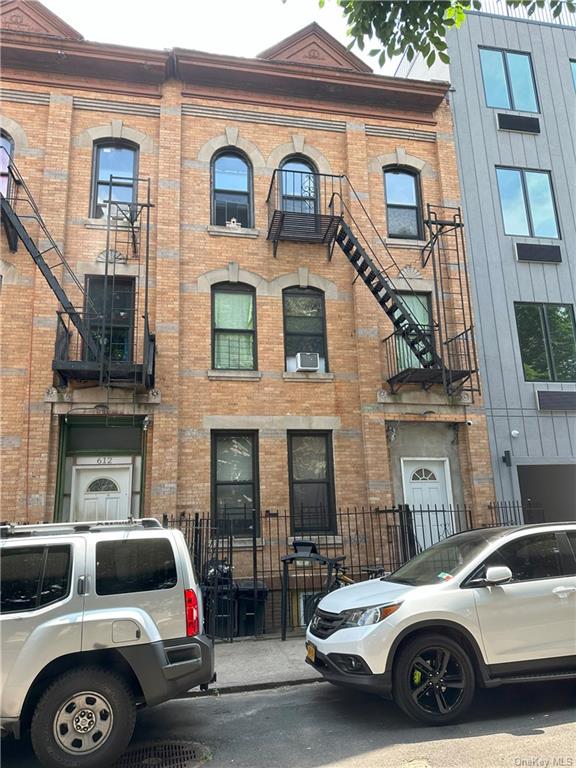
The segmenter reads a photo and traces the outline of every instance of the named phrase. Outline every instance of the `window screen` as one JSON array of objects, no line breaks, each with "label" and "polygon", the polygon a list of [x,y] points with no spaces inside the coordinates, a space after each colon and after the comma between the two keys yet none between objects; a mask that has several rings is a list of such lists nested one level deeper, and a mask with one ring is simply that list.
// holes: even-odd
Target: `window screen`
[{"label": "window screen", "polygon": [[175,560],[170,542],[165,539],[144,540],[140,539],[100,542],[96,545],[96,592],[100,595],[120,594],[169,589],[176,585],[177,579]]}]

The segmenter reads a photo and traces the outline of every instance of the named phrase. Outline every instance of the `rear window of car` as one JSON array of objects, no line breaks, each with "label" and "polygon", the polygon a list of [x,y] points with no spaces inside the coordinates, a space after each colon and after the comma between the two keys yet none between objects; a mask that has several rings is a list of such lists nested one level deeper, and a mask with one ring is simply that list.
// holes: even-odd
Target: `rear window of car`
[{"label": "rear window of car", "polygon": [[0,549],[0,612],[7,613],[29,611],[54,603],[67,597],[70,591],[71,549],[69,545],[56,545],[54,546],[8,547]]},{"label": "rear window of car", "polygon": [[171,589],[177,584],[176,564],[171,544],[167,539],[126,539],[96,543],[96,594],[103,595],[133,593]]}]

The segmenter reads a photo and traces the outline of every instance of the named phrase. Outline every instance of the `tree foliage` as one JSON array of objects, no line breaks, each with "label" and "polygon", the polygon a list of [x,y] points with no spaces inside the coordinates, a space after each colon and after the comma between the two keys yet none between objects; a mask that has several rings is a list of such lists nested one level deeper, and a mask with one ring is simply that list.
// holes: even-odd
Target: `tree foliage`
[{"label": "tree foliage", "polygon": [[[368,41],[375,42],[380,46],[370,50],[370,55],[378,56],[379,65],[395,56],[404,54],[410,62],[418,52],[423,55],[428,65],[432,66],[437,57],[446,64],[450,61],[447,51],[446,34],[451,27],[461,27],[469,10],[482,10],[482,0],[336,0],[348,21],[348,33],[352,39],[349,47],[357,46],[362,51]],[[528,15],[533,15],[536,9],[548,7],[555,18],[565,9],[572,13],[576,12],[576,0],[499,0],[504,4],[516,8],[523,5],[527,10]],[[321,7],[326,0],[319,0]]]}]

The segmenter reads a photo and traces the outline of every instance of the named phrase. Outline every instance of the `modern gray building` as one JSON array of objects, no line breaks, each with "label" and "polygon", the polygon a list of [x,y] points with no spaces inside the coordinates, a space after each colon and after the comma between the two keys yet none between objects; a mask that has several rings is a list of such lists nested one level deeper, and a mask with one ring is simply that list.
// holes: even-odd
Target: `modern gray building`
[{"label": "modern gray building", "polygon": [[[542,513],[545,520],[576,519],[576,27],[576,18],[565,11],[560,19],[553,19],[549,11],[539,10],[538,20],[529,19],[523,11],[508,10],[511,16],[494,13],[471,13],[461,28],[448,33],[449,64],[427,70],[422,60],[400,62],[396,75],[450,81],[470,272],[473,286],[476,329],[496,488],[499,500],[522,501],[526,523]],[[503,3],[488,3],[490,10],[507,10]]]}]

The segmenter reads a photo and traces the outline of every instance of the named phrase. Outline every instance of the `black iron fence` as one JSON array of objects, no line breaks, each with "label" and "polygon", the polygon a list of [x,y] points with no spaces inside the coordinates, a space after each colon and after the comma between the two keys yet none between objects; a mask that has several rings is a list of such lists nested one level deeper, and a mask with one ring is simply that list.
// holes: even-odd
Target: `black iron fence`
[{"label": "black iron fence", "polygon": [[[290,632],[300,631],[307,625],[318,599],[328,588],[328,577],[333,578],[335,571],[342,568],[348,578],[358,581],[390,573],[419,552],[452,534],[475,528],[502,525],[514,525],[542,520],[542,510],[535,508],[525,509],[517,502],[495,502],[474,513],[468,507],[440,508],[347,508],[331,511],[331,532],[314,533],[313,526],[307,526],[306,533],[297,533],[299,527],[288,510],[270,509],[259,512],[246,507],[240,524],[238,509],[230,521],[220,518],[215,524],[205,515],[184,513],[177,517],[164,516],[163,525],[181,529],[189,546],[196,571],[203,585],[208,629],[213,636],[229,640],[246,635],[277,634],[284,625]],[[313,549],[320,557],[300,556],[303,540],[310,543],[303,548]],[[327,518],[326,510],[318,510],[318,521],[324,523]]]}]

